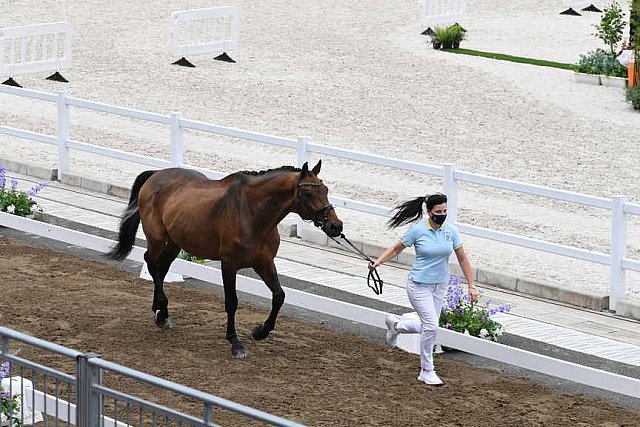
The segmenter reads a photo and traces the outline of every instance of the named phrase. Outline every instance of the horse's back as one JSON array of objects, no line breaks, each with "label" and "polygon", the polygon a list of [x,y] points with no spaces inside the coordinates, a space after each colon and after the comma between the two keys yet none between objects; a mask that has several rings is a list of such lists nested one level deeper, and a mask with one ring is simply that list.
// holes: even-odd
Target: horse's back
[{"label": "horse's back", "polygon": [[201,173],[194,170],[175,168],[156,171],[140,189],[138,207],[144,231],[148,239],[153,238],[164,240],[168,236],[182,248],[195,255],[201,253],[200,247],[204,246],[204,235],[215,249],[206,256],[213,260],[219,246],[215,242],[219,240],[221,231],[220,218],[229,217],[225,213],[232,204],[229,195],[230,180],[211,180]]}]

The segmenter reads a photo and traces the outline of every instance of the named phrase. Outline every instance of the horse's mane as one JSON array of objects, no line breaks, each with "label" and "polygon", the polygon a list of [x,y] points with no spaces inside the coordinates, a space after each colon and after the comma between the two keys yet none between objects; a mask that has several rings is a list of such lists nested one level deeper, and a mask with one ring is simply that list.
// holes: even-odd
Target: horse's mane
[{"label": "horse's mane", "polygon": [[281,166],[281,167],[259,171],[240,171],[233,174],[234,175],[262,176],[273,173],[286,172],[299,172],[302,170],[293,166]]}]

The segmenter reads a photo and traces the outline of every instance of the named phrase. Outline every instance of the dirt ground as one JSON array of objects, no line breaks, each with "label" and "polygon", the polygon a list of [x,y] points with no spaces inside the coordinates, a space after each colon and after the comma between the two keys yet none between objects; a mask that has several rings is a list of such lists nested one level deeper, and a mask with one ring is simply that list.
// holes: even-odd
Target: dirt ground
[{"label": "dirt ground", "polygon": [[[419,357],[350,334],[337,332],[318,325],[280,316],[275,333],[263,342],[252,342],[249,335],[250,328],[266,319],[266,311],[241,303],[237,318],[238,331],[247,346],[249,359],[232,360],[224,335],[226,318],[221,297],[211,292],[189,289],[174,284],[166,286],[171,315],[176,327],[170,331],[161,331],[153,323],[151,311],[152,286],[135,275],[109,265],[23,244],[6,237],[0,237],[0,324],[81,351],[95,351],[105,359],[309,425],[380,426],[485,426],[489,425],[550,426],[640,426],[640,413],[608,403],[562,393],[490,370],[477,369],[458,361],[439,358],[437,367],[446,384],[439,388],[431,388],[417,381]],[[125,382],[120,389],[146,399],[167,404],[162,393]],[[223,425],[248,425],[229,414],[221,414],[214,420]],[[172,407],[191,412],[195,406],[182,399],[173,399]],[[20,354],[27,358],[31,351],[26,349]]]}]

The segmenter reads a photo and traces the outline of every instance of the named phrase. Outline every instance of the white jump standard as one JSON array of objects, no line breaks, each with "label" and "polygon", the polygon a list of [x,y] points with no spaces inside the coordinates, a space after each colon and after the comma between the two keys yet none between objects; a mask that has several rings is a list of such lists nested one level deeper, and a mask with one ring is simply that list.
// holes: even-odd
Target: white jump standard
[{"label": "white jump standard", "polygon": [[46,79],[62,82],[69,82],[58,71],[71,67],[71,42],[73,33],[70,24],[66,22],[50,23],[10,27],[0,29],[0,77],[9,77],[2,83],[11,86],[22,87],[13,78],[14,76],[42,72],[53,72]]},{"label": "white jump standard", "polygon": [[238,7],[226,6],[174,12],[171,16],[171,26],[170,30],[171,44],[170,50],[172,55],[182,57],[172,64],[190,67],[196,67],[190,61],[186,59],[186,55],[209,53],[218,54],[214,59],[227,62],[235,62],[226,52],[237,48],[239,13]]}]

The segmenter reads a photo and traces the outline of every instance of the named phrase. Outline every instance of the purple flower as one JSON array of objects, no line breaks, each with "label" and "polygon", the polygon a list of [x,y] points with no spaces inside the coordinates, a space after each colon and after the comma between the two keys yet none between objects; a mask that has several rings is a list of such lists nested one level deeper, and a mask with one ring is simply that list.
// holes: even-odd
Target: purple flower
[{"label": "purple flower", "polygon": [[452,325],[449,323],[447,323],[443,326],[447,329],[451,329]]},{"label": "purple flower", "polygon": [[1,364],[0,365],[0,381],[6,377],[10,370],[10,366],[9,362],[5,362]]},{"label": "purple flower", "polygon": [[6,181],[6,175],[5,171],[6,171],[4,166],[0,166],[0,188],[4,189]]},{"label": "purple flower", "polygon": [[48,185],[49,184],[45,182],[41,182],[34,187],[28,192],[28,196],[32,197],[36,195],[37,193]]},{"label": "purple flower", "polygon": [[18,181],[14,178],[12,178],[11,181],[12,190],[16,190],[18,186]]}]

